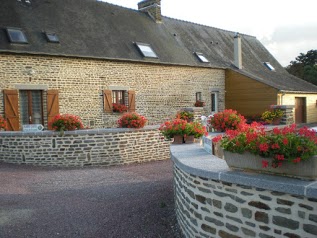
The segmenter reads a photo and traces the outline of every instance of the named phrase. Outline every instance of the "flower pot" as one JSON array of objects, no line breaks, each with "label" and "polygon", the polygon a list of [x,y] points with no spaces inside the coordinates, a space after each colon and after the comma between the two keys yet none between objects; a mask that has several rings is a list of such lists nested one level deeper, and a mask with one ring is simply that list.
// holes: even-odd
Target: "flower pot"
[{"label": "flower pot", "polygon": [[279,125],[281,121],[282,118],[277,118],[272,121],[272,125]]},{"label": "flower pot", "polygon": [[236,153],[232,153],[224,150],[224,158],[226,162],[230,169],[237,170],[242,170],[256,172],[264,173],[268,173],[276,175],[292,177],[304,179],[309,180],[313,180],[317,179],[317,156],[314,156],[307,160],[294,164],[295,163],[284,162],[281,167],[276,168],[268,167],[263,169],[262,162],[264,160],[268,161],[270,166],[273,158],[266,158],[246,152],[242,154]]},{"label": "flower pot", "polygon": [[174,135],[173,137],[174,141],[173,139],[173,144],[182,144],[183,142],[183,136],[181,135]]},{"label": "flower pot", "polygon": [[194,139],[194,135],[189,135],[191,136],[185,136],[184,139],[185,143],[188,144],[194,143],[195,137]]}]

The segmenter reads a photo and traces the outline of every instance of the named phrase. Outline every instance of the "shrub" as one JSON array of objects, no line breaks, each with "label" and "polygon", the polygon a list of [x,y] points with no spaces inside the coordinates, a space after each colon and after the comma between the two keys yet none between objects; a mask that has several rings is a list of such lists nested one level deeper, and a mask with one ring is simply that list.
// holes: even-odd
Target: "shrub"
[{"label": "shrub", "polygon": [[246,120],[245,119],[242,115],[238,114],[237,111],[231,109],[227,109],[225,110],[217,113],[212,116],[209,117],[209,122],[210,124],[215,130],[222,131],[222,132],[228,130],[226,129],[234,130],[238,128],[241,125],[245,124]]},{"label": "shrub", "polygon": [[166,139],[170,139],[174,137],[174,135],[184,135],[185,133],[187,122],[188,121],[181,119],[177,118],[171,121],[167,121],[161,125],[159,129]]},{"label": "shrub", "polygon": [[128,108],[126,105],[122,104],[113,103],[113,112],[118,112],[120,113],[125,112],[129,109]]},{"label": "shrub", "polygon": [[7,123],[5,119],[1,116],[0,117],[0,130],[6,130],[7,128]]},{"label": "shrub", "polygon": [[275,119],[281,118],[283,115],[284,114],[282,110],[280,109],[271,109],[273,110],[268,110],[263,113],[261,117],[266,123],[273,123],[271,122]]},{"label": "shrub", "polygon": [[190,122],[192,123],[187,123],[185,129],[184,136],[189,136],[193,135],[195,138],[199,138],[203,136],[208,134],[205,126],[198,122]]},{"label": "shrub", "polygon": [[[221,146],[227,151],[235,153],[242,153],[246,151],[264,157],[269,157],[273,158],[271,166],[274,167],[280,167],[285,162],[298,163],[301,161],[306,160],[317,153],[317,137],[315,132],[305,127],[297,130],[295,124],[281,129],[275,128],[270,132],[265,131],[263,127],[259,126],[259,124],[253,123],[251,126],[246,124],[237,130],[227,130],[226,135],[222,137],[220,136],[213,139],[213,142],[221,141]],[[263,167],[269,166],[267,160],[262,160]]]},{"label": "shrub", "polygon": [[187,111],[180,111],[182,112],[178,112],[176,115],[176,118],[188,121],[188,120],[192,120],[194,117],[194,113]]},{"label": "shrub", "polygon": [[83,129],[84,127],[80,117],[74,115],[68,114],[59,114],[55,116],[49,124],[52,128],[53,130],[58,131],[67,131],[79,129]]},{"label": "shrub", "polygon": [[143,128],[145,125],[147,121],[147,120],[144,116],[137,114],[139,113],[133,112],[131,113],[127,113],[123,114],[121,118],[117,121],[119,127],[126,128]]}]

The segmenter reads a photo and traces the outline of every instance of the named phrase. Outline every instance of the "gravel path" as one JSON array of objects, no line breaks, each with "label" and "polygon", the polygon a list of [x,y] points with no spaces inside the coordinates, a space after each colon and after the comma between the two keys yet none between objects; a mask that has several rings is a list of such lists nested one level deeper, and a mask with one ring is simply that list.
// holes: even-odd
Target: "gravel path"
[{"label": "gravel path", "polygon": [[0,163],[0,238],[15,237],[28,237],[46,238],[53,237],[117,237],[162,237],[166,238],[173,237],[181,237],[177,224],[174,211],[172,172],[172,162],[168,161],[154,162],[144,164],[105,168],[83,168],[69,169],[36,167],[23,165],[10,165]]}]

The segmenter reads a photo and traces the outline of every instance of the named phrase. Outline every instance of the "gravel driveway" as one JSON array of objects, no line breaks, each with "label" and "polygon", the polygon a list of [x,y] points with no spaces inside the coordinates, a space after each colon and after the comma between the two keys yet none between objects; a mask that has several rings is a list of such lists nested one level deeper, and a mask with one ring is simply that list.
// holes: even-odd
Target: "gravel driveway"
[{"label": "gravel driveway", "polygon": [[172,175],[172,161],[153,162],[144,164],[105,168],[83,168],[69,169],[36,167],[23,165],[11,165],[0,163],[0,238],[15,237],[35,237],[39,238],[60,237],[153,237],[181,237],[176,221],[174,210]]}]

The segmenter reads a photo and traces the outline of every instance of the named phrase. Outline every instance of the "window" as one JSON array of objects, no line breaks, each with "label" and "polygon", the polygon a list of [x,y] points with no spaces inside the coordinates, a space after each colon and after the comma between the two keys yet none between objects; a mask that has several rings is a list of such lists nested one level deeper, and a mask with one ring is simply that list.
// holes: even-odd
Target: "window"
[{"label": "window", "polygon": [[208,63],[210,61],[201,53],[195,52],[196,55],[200,61],[204,63]]},{"label": "window", "polygon": [[218,92],[212,92],[211,95],[211,112],[213,113],[217,113],[218,111]]},{"label": "window", "polygon": [[154,51],[149,44],[139,43],[135,43],[139,50],[142,54],[145,57],[154,58],[158,58],[158,57]]},{"label": "window", "polygon": [[22,30],[15,28],[8,28],[6,29],[9,40],[11,43],[15,43],[26,44],[28,43],[27,39]]},{"label": "window", "polygon": [[[103,100],[104,112],[114,112],[131,111],[129,112],[135,111],[136,107],[135,102],[135,91],[131,90],[112,90],[106,89],[108,90],[103,90]],[[125,106],[120,106],[123,105]]]},{"label": "window", "polygon": [[43,124],[43,112],[42,107],[43,109],[42,96],[42,91],[38,90],[21,90],[19,95],[20,101],[20,112],[22,124]]},{"label": "window", "polygon": [[118,90],[113,90],[112,93],[112,103],[121,104],[125,105],[125,91],[121,90],[120,91]]},{"label": "window", "polygon": [[52,33],[44,32],[45,35],[48,42],[55,43],[59,43],[59,39],[57,35],[55,34],[57,33]]},{"label": "window", "polygon": [[196,101],[202,101],[202,93],[200,92],[196,92]]},{"label": "window", "polygon": [[274,71],[275,71],[275,68],[268,62],[264,62],[264,64],[269,70]]}]

